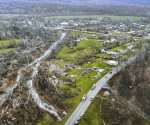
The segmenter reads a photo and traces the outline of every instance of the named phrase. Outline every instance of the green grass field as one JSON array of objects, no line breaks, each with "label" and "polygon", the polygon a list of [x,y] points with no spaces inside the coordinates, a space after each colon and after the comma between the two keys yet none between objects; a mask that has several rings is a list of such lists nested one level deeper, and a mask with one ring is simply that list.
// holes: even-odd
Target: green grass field
[{"label": "green grass field", "polygon": [[103,102],[104,104],[104,97],[100,95],[102,94],[97,94],[99,95],[92,101],[92,103],[82,118],[79,123],[79,125],[102,125],[103,123],[101,117],[101,111],[104,105]]},{"label": "green grass field", "polygon": [[78,45],[73,49],[71,49],[71,48],[67,46],[63,47],[62,51],[61,49],[60,51],[57,55],[57,58],[62,59],[66,61],[76,62],[77,61],[81,59],[87,55],[89,55],[87,56],[93,55],[95,49],[97,49],[101,48],[102,44],[102,40],[95,40],[92,39],[88,40],[83,40],[76,44]]},{"label": "green grass field", "polygon": [[7,49],[0,49],[0,54],[7,53],[15,50],[15,48],[11,48]]},{"label": "green grass field", "polygon": [[0,40],[0,54],[7,53],[12,51],[15,50],[15,46],[21,44],[21,40],[17,39],[8,39],[4,40]]},{"label": "green grass field", "polygon": [[81,18],[79,19],[88,18],[95,18],[96,19],[106,17],[110,17],[114,20],[124,20],[128,19],[133,21],[137,21],[141,19],[141,17],[133,16],[120,16],[106,15],[81,15],[77,16],[50,16],[45,18],[52,19],[70,19]]},{"label": "green grass field", "polygon": [[17,45],[21,43],[22,42],[18,39],[7,39],[5,40],[0,40],[0,48],[3,49],[1,48],[6,48],[13,45]]}]

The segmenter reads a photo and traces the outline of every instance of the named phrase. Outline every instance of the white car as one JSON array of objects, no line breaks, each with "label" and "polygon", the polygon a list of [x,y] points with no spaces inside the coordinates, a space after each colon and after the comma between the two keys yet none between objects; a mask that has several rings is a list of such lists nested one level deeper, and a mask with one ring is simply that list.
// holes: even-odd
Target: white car
[{"label": "white car", "polygon": [[79,116],[81,117],[85,114],[83,113]]},{"label": "white car", "polygon": [[82,98],[82,100],[86,100],[87,96],[88,95],[84,95]]}]

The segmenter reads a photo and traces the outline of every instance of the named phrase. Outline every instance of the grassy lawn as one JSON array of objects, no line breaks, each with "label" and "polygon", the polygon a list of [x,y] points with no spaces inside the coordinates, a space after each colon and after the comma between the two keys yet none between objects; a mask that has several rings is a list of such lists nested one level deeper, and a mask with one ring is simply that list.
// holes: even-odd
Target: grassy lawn
[{"label": "grassy lawn", "polygon": [[[88,39],[99,40],[103,41],[103,39],[99,36],[103,35],[100,33],[96,33],[96,34],[93,32],[86,31],[86,29],[83,31],[72,31],[71,34],[72,37],[78,37],[82,35],[83,36],[87,38]],[[93,37],[93,35],[94,35],[94,36]]]},{"label": "grassy lawn", "polygon": [[[88,109],[86,113],[81,120],[79,125],[100,125],[101,123],[100,119],[99,121],[100,117],[100,113],[99,115],[100,107],[100,100],[98,99],[94,99],[91,105]],[[91,116],[92,114],[92,118]]]},{"label": "grassy lawn", "polygon": [[131,42],[123,44],[111,49],[111,51],[118,52],[121,50],[123,50],[127,49],[127,47],[132,45],[136,47],[137,45],[135,44],[138,44],[134,42]]},{"label": "grassy lawn", "polygon": [[98,15],[81,15],[77,16],[50,16],[45,18],[54,19],[70,19],[81,18],[79,19],[86,18],[97,18],[101,16]]},{"label": "grassy lawn", "polygon": [[15,50],[15,46],[21,44],[21,41],[18,39],[8,39],[4,40],[0,40],[0,54],[7,53],[12,51]]},{"label": "grassy lawn", "polygon": [[10,46],[21,44],[21,41],[18,39],[9,39],[5,40],[0,40],[0,46],[1,50],[2,48],[6,48]]},{"label": "grassy lawn", "polygon": [[56,123],[48,113],[43,111],[42,118],[42,120],[41,118],[38,122],[37,120],[37,125],[54,125]]},{"label": "grassy lawn", "polygon": [[101,115],[103,108],[105,108],[106,99],[99,93],[97,96],[92,102],[90,106],[82,118],[79,123],[79,125],[101,125],[103,124],[102,120]]},{"label": "grassy lawn", "polygon": [[91,39],[87,40],[83,40],[76,44],[78,45],[73,49],[71,49],[71,48],[67,46],[63,47],[63,49],[59,51],[58,55],[57,53],[57,58],[60,59],[64,59],[62,60],[74,62],[78,61],[78,60],[83,58],[88,55],[88,56],[93,55],[93,54],[95,50],[96,49],[97,49],[101,48],[102,44],[102,40],[98,40]]},{"label": "grassy lawn", "polygon": [[114,20],[124,20],[128,19],[132,21],[137,21],[141,19],[141,17],[133,16],[108,16],[110,17]]},{"label": "grassy lawn", "polygon": [[58,58],[68,61],[74,61],[76,58],[78,56],[74,54],[73,56],[71,53],[72,49],[66,46],[64,47],[63,48],[58,54],[57,57]]},{"label": "grassy lawn", "polygon": [[7,49],[0,49],[0,54],[7,53],[15,50],[15,48],[11,48]]},{"label": "grassy lawn", "polygon": [[[102,77],[109,72],[109,70],[105,70],[99,73],[97,73],[97,72],[93,70],[90,70],[87,72],[84,71],[89,68],[96,67],[102,69],[109,68],[111,67],[106,64],[102,62],[99,61],[101,60],[96,60],[92,63],[89,63],[91,64],[85,62],[82,66],[78,67],[75,68],[69,71],[68,72],[69,75],[73,75],[76,77],[71,78],[72,80],[76,82],[76,87],[72,86],[69,86],[73,83],[68,83],[64,84],[64,86],[63,87],[69,90],[69,91],[83,95],[87,93],[94,83],[95,83]],[[96,76],[98,77],[95,77]]]},{"label": "grassy lawn", "polygon": [[98,57],[103,58],[104,57],[109,59],[111,56],[110,54],[105,53],[101,53],[97,55]]},{"label": "grassy lawn", "polygon": [[134,47],[134,51],[130,50],[129,50],[124,54],[125,58],[123,57],[122,56],[123,60],[127,57],[125,56],[129,56],[134,54],[139,50],[141,49],[143,42],[143,40],[137,40],[139,41],[126,43],[124,44],[116,47],[112,49],[111,50],[111,51],[118,52],[118,54],[120,50],[127,50],[127,47],[133,45]]},{"label": "grassy lawn", "polygon": [[111,50],[111,51],[118,52],[123,49],[127,49],[127,45],[125,44],[118,46],[112,49]]},{"label": "grassy lawn", "polygon": [[106,60],[102,59],[95,59],[94,61],[89,64],[90,63],[84,63],[83,66],[84,68],[88,68],[97,67],[101,69],[110,68],[112,67],[107,64],[103,62]]},{"label": "grassy lawn", "polygon": [[96,19],[106,17],[110,17],[114,20],[124,20],[128,19],[133,21],[137,21],[141,19],[141,17],[133,16],[120,16],[106,15],[81,15],[77,16],[50,16],[45,18],[52,19],[73,19],[78,18],[82,19],[87,18],[95,18]]},{"label": "grassy lawn", "polygon": [[80,49],[82,48],[83,49],[87,47],[92,49],[99,48],[103,45],[100,44],[104,41],[103,40],[99,40],[89,39],[88,40],[84,40],[80,41],[77,45],[77,48]]}]

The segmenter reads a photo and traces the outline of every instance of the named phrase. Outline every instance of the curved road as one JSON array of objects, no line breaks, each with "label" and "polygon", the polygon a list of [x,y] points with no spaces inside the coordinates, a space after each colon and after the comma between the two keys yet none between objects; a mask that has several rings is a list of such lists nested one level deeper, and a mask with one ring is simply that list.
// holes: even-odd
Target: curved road
[{"label": "curved road", "polygon": [[135,60],[136,56],[132,56],[134,57],[129,58],[129,60],[124,63],[123,63],[119,66],[118,67],[113,69],[112,72],[110,72],[107,74],[101,79],[96,83],[96,88],[94,90],[90,90],[87,94],[87,96],[86,100],[81,101],[77,108],[75,110],[70,117],[66,122],[65,125],[73,125],[79,121],[82,116],[83,115],[90,105],[92,101],[92,100],[98,93],[102,88],[116,73],[120,71],[125,67],[127,67],[125,66],[131,63],[129,62],[133,62],[131,61]]}]

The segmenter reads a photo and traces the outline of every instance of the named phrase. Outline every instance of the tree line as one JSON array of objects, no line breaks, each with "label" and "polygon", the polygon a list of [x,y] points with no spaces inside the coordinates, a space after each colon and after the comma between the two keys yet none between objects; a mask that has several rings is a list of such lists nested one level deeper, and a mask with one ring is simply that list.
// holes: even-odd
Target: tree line
[{"label": "tree line", "polygon": [[0,2],[0,14],[36,14],[55,15],[74,15],[93,14],[97,14],[104,15],[102,14],[111,15],[115,15],[134,16],[150,16],[150,8],[149,6],[127,5],[87,5],[87,4],[83,6],[84,5],[70,5],[60,4],[56,4],[41,2],[27,2],[19,1],[17,2],[12,1],[8,2]]}]

